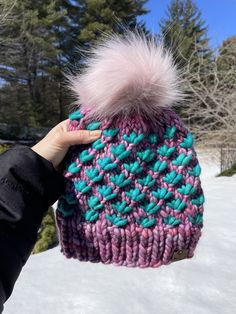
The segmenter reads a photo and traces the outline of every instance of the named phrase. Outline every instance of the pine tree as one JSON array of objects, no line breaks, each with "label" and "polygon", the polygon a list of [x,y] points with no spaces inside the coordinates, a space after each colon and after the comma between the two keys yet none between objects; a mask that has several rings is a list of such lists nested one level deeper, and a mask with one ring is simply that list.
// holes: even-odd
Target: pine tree
[{"label": "pine tree", "polygon": [[[58,95],[60,106],[61,120],[65,114],[65,102],[69,103],[68,91],[64,89],[65,81],[61,70],[73,72],[77,71],[83,67],[83,60],[89,47],[105,33],[112,31],[120,33],[124,32],[124,26],[130,29],[137,27],[137,26],[144,31],[147,36],[150,35],[143,22],[137,22],[137,17],[148,12],[148,11],[144,6],[147,0],[126,0],[122,1],[116,0],[83,0],[65,1],[61,0],[60,3],[61,8],[63,8],[67,11],[66,20],[63,25],[59,24],[55,26],[54,31],[57,33],[58,43],[61,52],[58,56],[57,79],[59,85],[58,90]],[[64,98],[66,94],[68,98]]]},{"label": "pine tree", "polygon": [[33,254],[39,253],[47,250],[53,247],[58,244],[57,232],[55,224],[55,220],[54,216],[53,209],[51,206],[48,211],[44,217],[38,235],[38,239],[33,249]]},{"label": "pine tree", "polygon": [[[126,0],[122,1],[114,0],[38,0],[18,0],[12,10],[14,19],[4,21],[4,27],[0,24],[0,51],[0,97],[1,105],[0,112],[2,121],[29,126],[51,126],[65,118],[66,114],[66,106],[71,100],[69,93],[65,88],[63,73],[82,65],[83,54],[78,53],[89,47],[93,41],[99,38],[103,32],[115,31],[121,33],[123,32],[122,24],[130,28],[135,27],[138,16],[148,12],[144,7],[147,0]],[[140,22],[140,27],[145,28],[144,24]],[[7,3],[8,0],[0,0]]]},{"label": "pine tree", "polygon": [[123,26],[124,25],[130,29],[133,29],[137,24],[137,17],[141,15],[146,14],[148,11],[144,6],[147,0],[125,0],[121,1],[117,0],[88,0],[86,1],[76,1],[79,3],[83,3],[83,11],[81,16],[79,22],[81,29],[78,39],[85,43],[89,43],[95,40],[104,32],[117,31],[115,32],[121,33],[124,31]]},{"label": "pine tree", "polygon": [[[14,0],[0,0],[0,25],[1,27],[6,24],[6,22],[13,19],[15,17],[12,15],[12,11],[16,3],[16,1]],[[0,43],[1,41],[1,33],[0,35]]]},{"label": "pine tree", "polygon": [[187,61],[191,57],[196,57],[196,59],[200,57],[210,59],[211,53],[208,44],[209,44],[209,40],[207,36],[208,29],[204,21],[201,16],[201,12],[198,8],[196,4],[191,0],[173,0],[168,7],[167,17],[160,22],[160,27],[163,38],[164,45],[171,50],[177,63],[183,66]]},{"label": "pine tree", "polygon": [[[209,47],[209,40],[207,35],[208,29],[202,17],[201,12],[193,0],[172,0],[169,6],[168,5],[167,17],[160,22],[161,38],[165,47],[171,50],[174,57],[174,61],[181,70],[183,82],[182,89],[184,93],[187,104],[191,103],[193,107],[196,104],[194,92],[188,87],[190,83],[192,88],[196,82],[196,73],[201,76],[202,87],[209,78],[207,73],[211,65],[212,55],[212,51]],[[188,122],[188,117],[186,113],[186,103],[182,102],[179,106],[176,107],[176,111]]]},{"label": "pine tree", "polygon": [[233,36],[229,38],[225,39],[219,49],[219,55],[217,61],[219,69],[220,70],[225,70],[223,71],[232,70],[235,72],[236,72],[236,36]]},{"label": "pine tree", "polygon": [[[56,39],[52,30],[54,23],[62,18],[67,13],[63,10],[56,10],[56,3],[49,0],[43,1],[23,0],[16,3],[12,12],[15,16],[14,21],[10,20],[9,23],[5,23],[4,27],[0,29],[1,37],[6,39],[1,44],[0,58],[1,62],[0,77],[5,83],[2,89],[8,91],[14,88],[14,92],[8,100],[6,99],[5,107],[11,108],[13,103],[17,103],[15,118],[19,122],[23,125],[35,126],[39,124],[48,125],[50,121],[48,121],[55,111],[55,106],[52,100],[56,98],[54,93],[56,86],[53,81],[51,76],[53,69],[56,65],[57,57],[59,50],[55,44]],[[50,100],[47,96],[50,89]],[[15,117],[11,116],[11,122]]]},{"label": "pine tree", "polygon": [[65,79],[62,72],[72,72],[83,66],[83,59],[86,55],[87,50],[95,40],[99,39],[102,34],[113,30],[119,33],[124,32],[123,25],[131,29],[138,25],[148,36],[148,33],[143,22],[137,23],[137,16],[147,13],[149,11],[143,7],[148,0],[127,0],[123,1],[113,0],[76,0],[72,1],[64,0],[58,0],[58,7],[67,11],[67,13],[63,20],[55,23],[53,31],[57,39],[57,47],[59,48],[60,52],[57,57],[57,65],[54,74],[58,83],[57,95],[60,109],[60,120],[65,119],[67,105],[71,100],[65,87]]}]

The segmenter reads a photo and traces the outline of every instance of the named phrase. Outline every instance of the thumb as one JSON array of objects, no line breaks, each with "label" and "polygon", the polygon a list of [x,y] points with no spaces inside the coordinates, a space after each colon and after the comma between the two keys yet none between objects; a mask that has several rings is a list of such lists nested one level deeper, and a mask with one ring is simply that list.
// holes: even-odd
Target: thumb
[{"label": "thumb", "polygon": [[70,131],[63,133],[60,140],[63,144],[64,145],[69,145],[67,146],[81,144],[86,144],[91,142],[95,140],[101,136],[102,131],[100,130],[96,130],[92,131],[88,130],[77,130],[75,131]]}]

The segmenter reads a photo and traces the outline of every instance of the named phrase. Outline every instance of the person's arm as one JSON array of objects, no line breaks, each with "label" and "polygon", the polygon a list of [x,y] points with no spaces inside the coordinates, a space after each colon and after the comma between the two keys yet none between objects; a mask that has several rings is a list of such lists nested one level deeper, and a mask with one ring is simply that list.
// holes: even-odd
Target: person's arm
[{"label": "person's arm", "polygon": [[3,309],[3,303],[8,299],[12,292],[14,285],[36,242],[38,230],[41,224],[43,217],[49,206],[53,204],[64,191],[65,178],[57,170],[67,151],[71,145],[84,144],[94,141],[101,135],[101,131],[91,131],[85,130],[73,131],[67,132],[68,119],[55,126],[39,143],[31,147],[16,145],[4,153],[0,155],[0,314]]},{"label": "person's arm", "polygon": [[12,292],[15,282],[23,266],[28,258],[37,239],[37,232],[43,217],[49,206],[55,202],[63,191],[64,181],[64,177],[55,170],[52,163],[40,156],[29,147],[17,145],[1,155],[0,156],[0,314],[3,307],[2,305]]}]

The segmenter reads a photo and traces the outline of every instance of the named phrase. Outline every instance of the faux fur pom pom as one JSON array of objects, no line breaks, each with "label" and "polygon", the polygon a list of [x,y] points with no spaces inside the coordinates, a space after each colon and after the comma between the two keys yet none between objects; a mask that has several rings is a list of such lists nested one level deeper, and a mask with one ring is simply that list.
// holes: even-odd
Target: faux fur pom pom
[{"label": "faux fur pom pom", "polygon": [[137,32],[126,31],[125,35],[112,34],[93,48],[87,60],[85,70],[79,75],[69,77],[70,87],[76,97],[78,103],[98,119],[114,116],[118,114],[123,114],[128,115],[132,113],[142,114],[149,117],[158,112],[161,107],[171,105],[179,100],[181,94],[178,87],[179,81],[178,72],[174,64],[170,52],[165,50],[162,45],[157,45],[154,39],[147,39],[144,35]]}]

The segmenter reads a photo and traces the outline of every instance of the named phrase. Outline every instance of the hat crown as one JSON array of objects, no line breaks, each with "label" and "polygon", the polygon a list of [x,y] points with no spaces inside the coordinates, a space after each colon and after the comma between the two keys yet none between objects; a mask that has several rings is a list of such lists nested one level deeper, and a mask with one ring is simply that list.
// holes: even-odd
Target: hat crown
[{"label": "hat crown", "polygon": [[65,159],[65,166],[63,174],[66,180],[65,193],[60,197],[56,213],[56,218],[62,251],[68,258],[72,257],[80,260],[133,267],[155,267],[185,258],[191,258],[201,234],[204,197],[199,176],[201,171],[193,145],[195,139],[170,107],[183,98],[179,85],[181,79],[170,53],[161,45],[156,45],[155,39],[149,40],[143,35],[128,32],[124,37],[113,35],[93,49],[84,71],[78,75],[69,77],[70,87],[76,98],[78,104],[70,114],[68,130],[102,130],[101,137],[92,143],[71,147]]},{"label": "hat crown", "polygon": [[[77,228],[84,229],[80,236],[84,237],[85,227],[97,232],[102,224],[105,234],[119,233],[126,228],[132,228],[136,230],[150,230],[154,233],[155,228],[162,228],[164,233],[174,228],[195,228],[195,236],[199,238],[202,225],[202,206],[204,198],[199,179],[200,169],[193,146],[193,136],[184,126],[176,114],[171,109],[163,109],[162,113],[156,119],[157,123],[154,129],[143,116],[132,115],[126,120],[118,117],[101,122],[88,120],[85,112],[79,109],[70,115],[70,130],[81,129],[93,130],[98,128],[102,130],[102,137],[90,144],[72,147],[68,155],[64,175],[67,179],[66,193],[59,199],[57,215],[59,227],[62,220],[70,224],[76,222]],[[68,257],[77,256],[78,252],[75,247],[70,251],[65,244],[64,251]],[[124,258],[123,263],[127,262]]]}]

